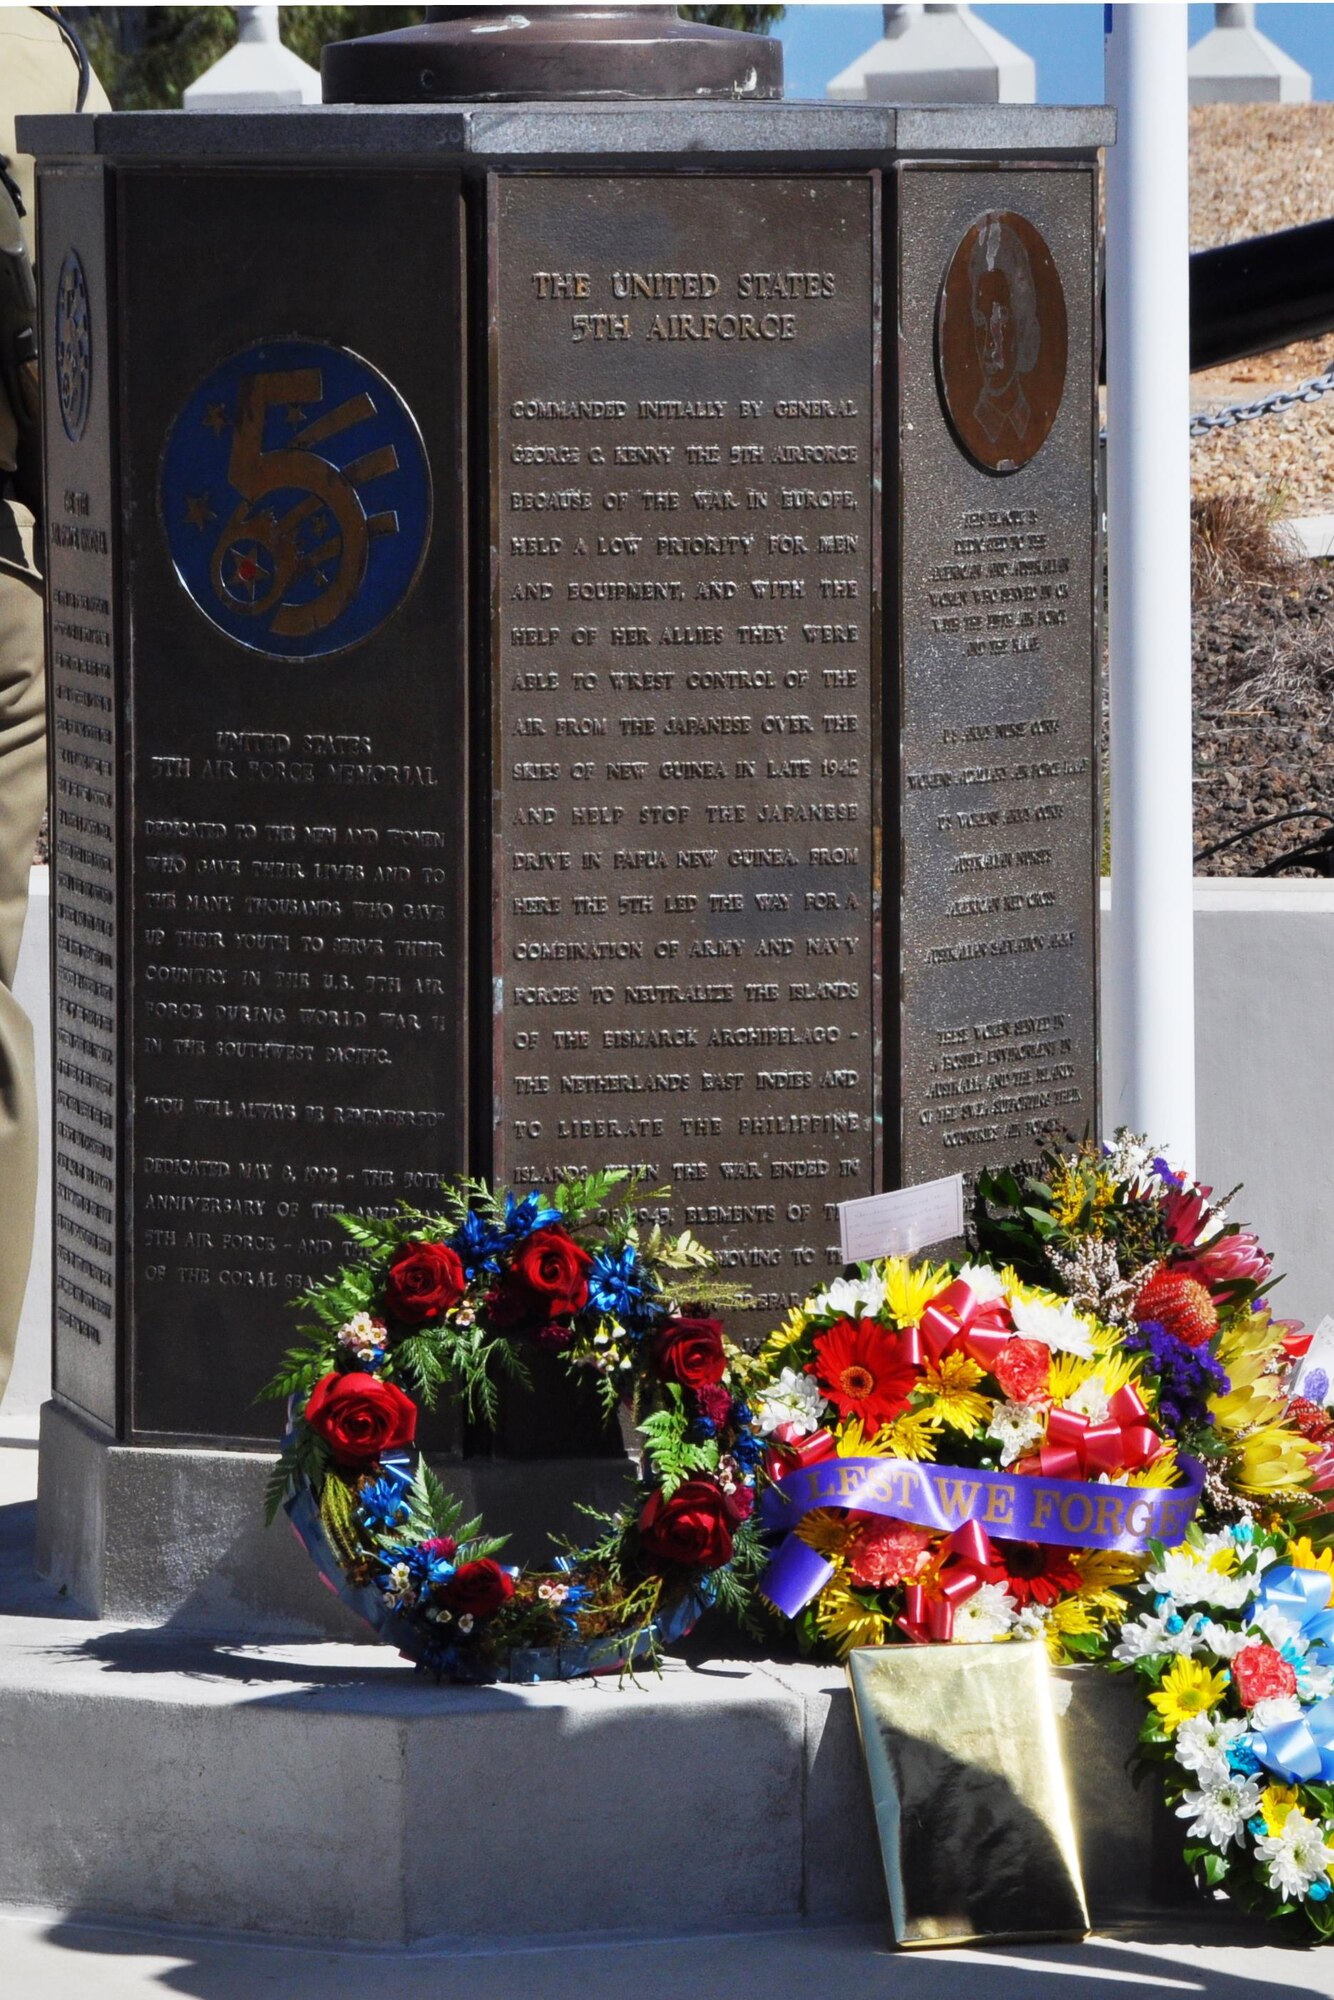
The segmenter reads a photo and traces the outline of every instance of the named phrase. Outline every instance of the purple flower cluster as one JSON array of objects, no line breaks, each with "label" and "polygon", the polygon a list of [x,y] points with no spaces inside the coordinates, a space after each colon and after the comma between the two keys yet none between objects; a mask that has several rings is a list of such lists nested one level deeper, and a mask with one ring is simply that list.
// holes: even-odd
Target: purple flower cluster
[{"label": "purple flower cluster", "polygon": [[1123,1343],[1127,1351],[1148,1351],[1151,1367],[1159,1378],[1160,1388],[1157,1416],[1164,1429],[1175,1436],[1213,1423],[1206,1401],[1210,1396],[1227,1394],[1231,1388],[1229,1377],[1205,1346],[1191,1346],[1154,1321],[1147,1321],[1126,1334]]}]

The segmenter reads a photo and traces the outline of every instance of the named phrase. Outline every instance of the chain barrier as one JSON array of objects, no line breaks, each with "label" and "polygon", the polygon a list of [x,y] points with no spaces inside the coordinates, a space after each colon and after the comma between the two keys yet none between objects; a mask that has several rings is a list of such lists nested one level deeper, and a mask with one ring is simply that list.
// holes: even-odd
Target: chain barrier
[{"label": "chain barrier", "polygon": [[1192,438],[1201,437],[1218,430],[1230,429],[1241,423],[1273,414],[1277,414],[1303,403],[1313,403],[1334,389],[1334,364],[1323,373],[1301,383],[1289,390],[1277,390],[1249,404],[1234,405],[1218,411],[1197,413],[1190,421],[1189,433]]}]

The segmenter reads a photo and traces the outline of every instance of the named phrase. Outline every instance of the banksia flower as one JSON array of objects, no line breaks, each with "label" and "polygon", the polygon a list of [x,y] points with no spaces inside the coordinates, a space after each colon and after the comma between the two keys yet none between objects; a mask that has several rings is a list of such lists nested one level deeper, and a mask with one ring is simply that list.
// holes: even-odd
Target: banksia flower
[{"label": "banksia flower", "polygon": [[1218,1329],[1218,1315],[1207,1288],[1196,1279],[1160,1267],[1151,1274],[1139,1293],[1134,1306],[1134,1317],[1139,1324],[1156,1323],[1187,1345],[1197,1347],[1209,1341]]}]

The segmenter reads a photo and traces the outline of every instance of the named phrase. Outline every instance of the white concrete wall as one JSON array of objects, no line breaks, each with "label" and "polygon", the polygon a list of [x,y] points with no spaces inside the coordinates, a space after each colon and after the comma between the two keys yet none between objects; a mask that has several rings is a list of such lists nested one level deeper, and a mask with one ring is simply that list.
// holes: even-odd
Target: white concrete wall
[{"label": "white concrete wall", "polygon": [[[1257,1229],[1287,1278],[1275,1295],[1282,1313],[1314,1323],[1334,1308],[1334,883],[1200,878],[1195,885],[1197,1016],[1198,1172],[1221,1192],[1244,1181],[1234,1214]],[[11,1384],[0,1414],[0,1436],[32,1430],[50,1383],[50,1089],[41,1083],[39,1215],[34,1259]],[[37,869],[15,990],[33,1020],[41,1075],[49,1072],[48,957],[49,894],[46,869]]]}]

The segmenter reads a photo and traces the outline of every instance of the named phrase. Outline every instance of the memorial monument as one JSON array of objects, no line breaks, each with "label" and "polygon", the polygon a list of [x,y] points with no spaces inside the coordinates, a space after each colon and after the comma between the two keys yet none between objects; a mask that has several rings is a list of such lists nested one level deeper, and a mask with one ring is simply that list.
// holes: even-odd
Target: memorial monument
[{"label": "memorial monument", "polygon": [[[784,103],[777,44],[687,26],[665,10],[556,10],[482,24],[470,15],[328,51],[322,108],[28,121],[41,172],[54,800],[56,1362],[43,1436],[42,1560],[82,1604],[110,1615],[228,1615],[206,1582],[248,1530],[273,1432],[251,1399],[291,1331],[290,1298],[340,1254],[336,1212],[428,1200],[439,1175],[465,1169],[523,1186],[603,1165],[639,1166],[756,1296],[759,1331],[835,1265],[840,1200],[1033,1154],[1048,1133],[1096,1124],[1097,150],[1111,135],[1104,112]],[[447,1422],[438,1437],[500,1525],[523,1491],[580,1491],[586,1454],[620,1451],[571,1410],[567,1466],[521,1467],[528,1433],[517,1406],[492,1460]]]}]

